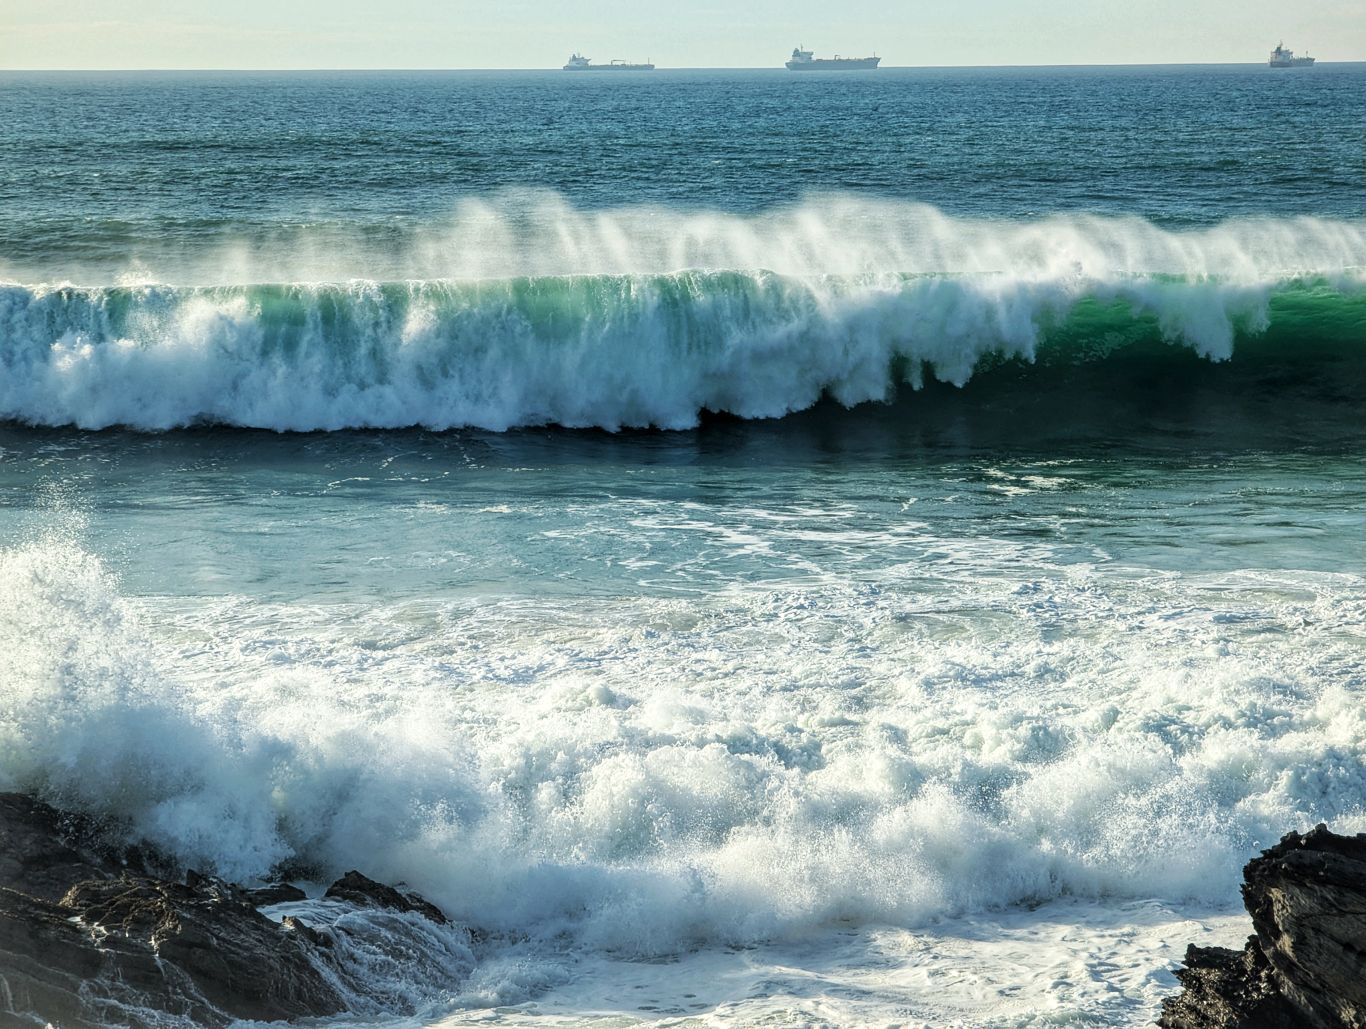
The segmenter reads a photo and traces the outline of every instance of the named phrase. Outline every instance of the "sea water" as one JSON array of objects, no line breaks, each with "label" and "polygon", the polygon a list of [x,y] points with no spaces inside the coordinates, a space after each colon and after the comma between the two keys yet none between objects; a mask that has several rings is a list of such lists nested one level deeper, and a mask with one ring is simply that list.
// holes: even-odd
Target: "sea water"
[{"label": "sea water", "polygon": [[[279,874],[318,884],[350,868],[415,887],[477,933],[368,927],[349,954],[355,1020],[409,1024],[1138,1025],[1152,1019],[1187,943],[1240,942],[1239,868],[1291,827],[1366,831],[1366,427],[1366,67],[1323,65],[1299,74],[1254,67],[899,71],[837,76],[667,71],[599,80],[548,73],[56,75],[0,76],[0,785],[99,816],[197,867],[246,882]],[[316,899],[302,904],[305,921],[339,917]]]}]

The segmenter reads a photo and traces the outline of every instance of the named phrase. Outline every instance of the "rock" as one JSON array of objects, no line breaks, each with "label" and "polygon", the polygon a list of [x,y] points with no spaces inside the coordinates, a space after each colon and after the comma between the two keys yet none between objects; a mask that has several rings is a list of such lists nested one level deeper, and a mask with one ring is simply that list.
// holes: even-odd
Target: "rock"
[{"label": "rock", "polygon": [[1363,1029],[1366,1025],[1366,835],[1339,837],[1321,824],[1306,835],[1292,832],[1244,868],[1243,898],[1256,932],[1241,953],[1221,948],[1189,948],[1184,965],[1176,974],[1184,987],[1182,993],[1165,1001],[1159,1025],[1171,1029],[1302,1029]]},{"label": "rock", "polygon": [[1243,899],[1252,918],[1259,945],[1274,971],[1282,993],[1306,1015],[1327,1026],[1366,1027],[1366,834],[1350,837],[1337,836],[1321,824],[1304,836],[1292,832],[1244,869]]},{"label": "rock", "polygon": [[1268,963],[1255,943],[1255,936],[1242,952],[1219,947],[1203,948],[1190,945],[1184,959],[1185,966],[1174,974],[1184,987],[1183,992],[1165,1002],[1158,1025],[1171,1029],[1297,1029],[1300,1014],[1279,992]]},{"label": "rock", "polygon": [[183,878],[150,848],[114,844],[100,826],[16,794],[0,794],[0,1026],[25,1025],[83,1029],[112,1025],[140,1027],[180,1025],[219,1027],[235,1022],[326,1018],[344,1012],[347,998],[375,1006],[375,1012],[414,1015],[419,1002],[371,976],[373,953],[412,966],[415,981],[443,990],[474,966],[463,931],[436,930],[449,924],[443,912],[415,893],[383,885],[353,871],[335,882],[326,895],[340,904],[418,913],[436,925],[405,920],[380,926],[345,917],[351,912],[326,904],[317,928],[291,916],[277,924],[257,911],[260,906],[306,900],[305,892],[284,882],[250,890],[212,875],[188,869]]},{"label": "rock", "polygon": [[274,1020],[335,1015],[345,1007],[326,970],[332,941],[301,923],[278,925],[255,910],[256,905],[304,898],[302,890],[283,884],[252,892],[212,876],[189,871],[183,883],[147,872],[170,867],[147,849],[120,847],[102,841],[99,826],[18,794],[0,794],[0,1024],[55,1024],[67,1029],[121,1024],[147,1025],[167,1014],[194,1025],[222,1026],[237,1020]]},{"label": "rock", "polygon": [[184,874],[184,885],[193,891],[215,898],[242,902],[245,898],[245,891],[236,885],[218,877],[202,873],[190,868]]},{"label": "rock", "polygon": [[437,924],[446,925],[449,921],[442,911],[417,893],[410,891],[403,892],[370,879],[353,869],[333,883],[324,894],[325,898],[348,901],[352,903],[408,912],[417,912]]},{"label": "rock", "polygon": [[134,848],[114,847],[100,842],[98,827],[88,820],[61,813],[47,805],[20,794],[0,793],[0,886],[40,899],[57,901],[78,881],[116,877],[126,868],[147,872],[146,855]]},{"label": "rock", "polygon": [[87,930],[68,921],[69,914],[50,902],[0,887],[0,1024],[31,1022],[36,1025],[53,1024],[68,1029],[82,1029],[100,1024],[100,1011],[109,998],[81,994],[84,983],[97,983],[107,967],[117,963],[116,953],[123,949],[120,940],[110,941],[110,951],[104,952],[92,945]]},{"label": "rock", "polygon": [[118,1009],[149,1007],[184,1018],[197,1025],[220,1026],[239,1019],[273,1020],[334,1014],[344,1010],[343,1001],[311,958],[317,941],[264,918],[248,902],[213,889],[128,874],[118,879],[92,879],[76,884],[58,904],[0,889],[0,1004],[7,997],[12,1013],[33,1012],[64,1027],[108,1024]]},{"label": "rock", "polygon": [[320,947],[332,947],[332,939],[316,931],[300,919],[294,916],[285,916],[282,920],[282,926],[288,930],[299,934],[313,944]]},{"label": "rock", "polygon": [[302,901],[307,899],[306,893],[301,889],[290,884],[281,882],[259,888],[247,889],[217,877],[201,873],[195,870],[188,870],[185,876],[185,883],[192,888],[217,896],[234,899],[248,904],[253,907],[261,907],[282,903]]},{"label": "rock", "polygon": [[276,904],[302,901],[307,899],[307,895],[303,890],[288,883],[276,883],[265,887],[243,891],[244,898],[255,907],[262,907]]},{"label": "rock", "polygon": [[[195,1014],[196,1020],[208,1021],[219,1011],[235,1019],[273,1020],[338,1013],[345,1005],[311,959],[312,941],[262,916],[250,903],[219,890],[130,876],[118,880],[80,883],[60,902],[62,907],[77,913],[87,928],[144,943],[159,967],[168,964],[188,979],[213,1010]],[[173,991],[177,984],[170,975],[160,975],[142,991],[158,996]]]}]

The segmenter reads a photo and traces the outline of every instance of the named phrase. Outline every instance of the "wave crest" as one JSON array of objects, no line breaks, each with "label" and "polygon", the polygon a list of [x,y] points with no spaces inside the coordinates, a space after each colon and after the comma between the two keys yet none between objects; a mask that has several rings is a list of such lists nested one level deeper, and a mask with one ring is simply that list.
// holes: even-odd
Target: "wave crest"
[{"label": "wave crest", "polygon": [[981,366],[1004,359],[1033,360],[1052,343],[1080,359],[1140,340],[1177,342],[1214,361],[1230,358],[1238,341],[1284,327],[1300,338],[1359,344],[1366,319],[1366,232],[1359,226],[1302,219],[1235,223],[1196,233],[1169,233],[1135,219],[1053,218],[1026,224],[955,221],[920,206],[845,201],[746,220],[726,215],[558,210],[558,219],[472,208],[462,214],[464,241],[448,262],[451,277],[264,285],[0,286],[0,417],[31,423],[162,430],[195,422],[302,431],[359,427],[506,428],[547,423],[587,427],[691,427],[705,410],[763,419],[801,410],[827,394],[847,405],[887,398],[903,381],[917,387],[932,378],[963,386]]}]

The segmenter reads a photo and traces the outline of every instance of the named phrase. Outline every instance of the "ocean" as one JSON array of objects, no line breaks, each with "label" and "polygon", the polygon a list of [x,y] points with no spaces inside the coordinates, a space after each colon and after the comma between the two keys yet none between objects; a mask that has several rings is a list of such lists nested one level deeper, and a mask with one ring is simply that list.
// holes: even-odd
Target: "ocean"
[{"label": "ocean", "polygon": [[[0,786],[104,819],[194,867],[248,883],[278,875],[318,885],[350,868],[413,886],[457,919],[418,954],[384,936],[347,958],[375,988],[354,999],[356,1024],[1110,1026],[1151,1023],[1188,943],[1237,945],[1250,930],[1237,895],[1241,864],[1292,828],[1366,829],[1366,64],[1288,71],[1253,66],[910,70],[794,76],[775,71],[315,73],[0,73]],[[276,911],[326,922],[328,903],[311,899]]]}]

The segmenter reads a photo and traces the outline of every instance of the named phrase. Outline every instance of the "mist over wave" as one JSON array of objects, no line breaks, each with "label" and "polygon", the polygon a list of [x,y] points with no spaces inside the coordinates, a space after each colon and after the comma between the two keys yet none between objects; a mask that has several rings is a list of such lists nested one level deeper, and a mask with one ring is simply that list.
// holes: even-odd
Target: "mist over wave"
[{"label": "mist over wave", "polygon": [[[376,224],[320,219],[272,227],[270,236],[249,236],[233,244],[188,245],[157,238],[130,245],[120,268],[63,268],[57,278],[88,285],[161,283],[207,286],[302,282],[505,279],[573,275],[660,275],[685,270],[758,270],[796,278],[879,274],[928,275],[1001,274],[1043,280],[1159,275],[1193,278],[1215,277],[1250,284],[1366,268],[1366,222],[1302,216],[1239,217],[1203,229],[1167,230],[1141,218],[1068,213],[1018,219],[952,216],[924,203],[845,194],[815,194],[798,204],[747,215],[706,208],[639,204],[607,208],[578,208],[557,193],[544,190],[506,190],[484,197],[457,200],[449,218]],[[52,270],[26,269],[15,254],[0,273],[17,282],[52,281]]]},{"label": "mist over wave", "polygon": [[921,205],[835,198],[757,217],[638,208],[589,213],[536,194],[462,205],[448,232],[411,238],[400,257],[337,246],[329,260],[301,245],[275,285],[240,284],[259,272],[283,272],[286,265],[218,254],[222,272],[209,284],[124,283],[115,285],[0,285],[0,417],[31,423],[158,430],[199,423],[293,430],[412,426],[502,429],[525,425],[690,427],[705,410],[763,419],[801,410],[827,394],[845,405],[887,399],[903,382],[916,386],[931,378],[963,386],[986,361],[1033,360],[1052,340],[1063,339],[1078,358],[1136,340],[1176,342],[1213,361],[1233,357],[1238,340],[1267,334],[1282,316],[1303,339],[1360,345],[1366,282],[1366,228],[1312,219],[1250,219],[1188,234],[1164,231],[1140,220],[1061,215],[1024,223],[953,219]]}]

